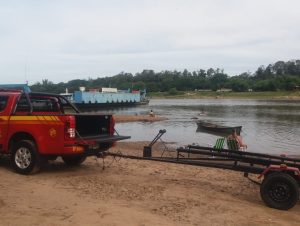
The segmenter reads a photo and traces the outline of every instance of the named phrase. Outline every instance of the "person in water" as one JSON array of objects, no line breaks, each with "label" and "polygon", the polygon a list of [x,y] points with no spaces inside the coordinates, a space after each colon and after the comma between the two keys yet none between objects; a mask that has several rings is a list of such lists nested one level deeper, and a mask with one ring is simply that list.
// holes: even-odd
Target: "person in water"
[{"label": "person in water", "polygon": [[236,140],[238,144],[239,148],[242,148],[246,149],[247,147],[247,146],[243,141],[241,137],[241,136],[238,135],[235,129],[233,129],[231,134],[226,138],[229,140]]},{"label": "person in water", "polygon": [[151,117],[155,117],[154,113],[151,108],[149,115]]}]

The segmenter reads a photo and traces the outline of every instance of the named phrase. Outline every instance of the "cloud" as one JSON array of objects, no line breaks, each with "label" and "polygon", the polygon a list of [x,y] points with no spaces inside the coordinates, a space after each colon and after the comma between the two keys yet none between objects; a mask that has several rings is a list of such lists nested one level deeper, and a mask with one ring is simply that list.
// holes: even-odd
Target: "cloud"
[{"label": "cloud", "polygon": [[43,1],[14,1],[0,1],[0,73],[5,76],[1,82],[24,82],[25,77],[32,83],[45,78],[55,82],[66,81],[76,78],[110,76],[122,71],[135,73],[147,67],[158,71],[163,70],[183,69],[194,70],[202,68],[215,67],[223,68],[231,75],[249,70],[254,71],[259,65],[271,63],[280,60],[286,60],[299,58],[299,49],[300,32],[297,28],[300,24],[300,16],[298,12],[300,2],[293,0],[240,1],[236,0],[206,0],[198,1],[194,0],[130,1],[69,1],[65,0]]}]

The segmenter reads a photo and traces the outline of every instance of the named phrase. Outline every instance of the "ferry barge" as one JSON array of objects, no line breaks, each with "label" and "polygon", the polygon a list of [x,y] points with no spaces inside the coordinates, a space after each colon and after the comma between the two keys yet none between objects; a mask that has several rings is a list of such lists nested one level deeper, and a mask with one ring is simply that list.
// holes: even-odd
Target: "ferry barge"
[{"label": "ferry barge", "polygon": [[149,103],[149,99],[146,96],[146,90],[138,91],[122,90],[118,90],[115,88],[110,88],[90,89],[86,91],[85,87],[79,87],[79,91],[75,91],[74,93],[67,93],[61,94],[68,97],[71,101],[74,104],[80,109],[96,109],[107,108],[133,106],[147,104]]}]

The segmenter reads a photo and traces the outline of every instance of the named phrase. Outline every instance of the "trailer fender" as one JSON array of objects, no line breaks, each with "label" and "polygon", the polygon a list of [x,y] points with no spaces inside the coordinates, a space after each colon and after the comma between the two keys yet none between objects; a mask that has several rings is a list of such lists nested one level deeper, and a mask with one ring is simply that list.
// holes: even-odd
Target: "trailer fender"
[{"label": "trailer fender", "polygon": [[272,172],[285,172],[294,176],[296,177],[294,178],[300,180],[300,172],[299,168],[293,167],[288,166],[284,164],[279,164],[281,165],[271,165],[264,170],[258,177],[258,179],[260,179],[268,174]]}]

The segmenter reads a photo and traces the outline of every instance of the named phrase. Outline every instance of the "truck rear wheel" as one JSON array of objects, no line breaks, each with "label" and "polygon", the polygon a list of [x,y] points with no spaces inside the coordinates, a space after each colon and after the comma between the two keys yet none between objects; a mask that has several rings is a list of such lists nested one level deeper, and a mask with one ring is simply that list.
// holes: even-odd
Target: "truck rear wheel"
[{"label": "truck rear wheel", "polygon": [[260,190],[261,198],[266,204],[268,206],[272,208],[283,210],[287,210],[293,207],[297,202],[299,198],[299,186],[297,182],[293,177],[286,173],[273,173],[267,176],[266,176],[262,183]]},{"label": "truck rear wheel", "polygon": [[11,155],[11,161],[12,165],[16,172],[20,173],[21,174],[28,174],[33,173],[39,171],[40,167],[40,157],[35,144],[33,141],[29,140],[21,140],[16,143],[13,147]]},{"label": "truck rear wheel", "polygon": [[74,166],[79,165],[85,161],[86,157],[85,155],[70,155],[68,156],[62,156],[62,158],[65,163],[66,164],[72,166]]}]

